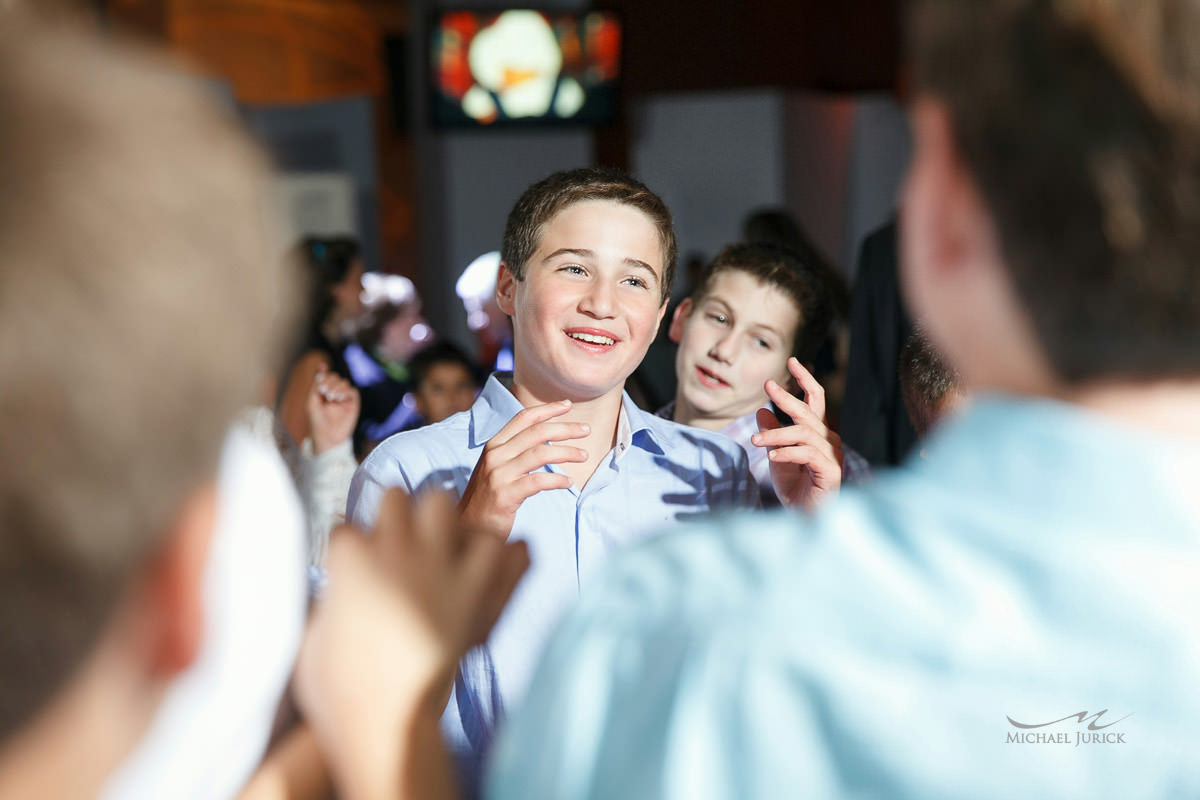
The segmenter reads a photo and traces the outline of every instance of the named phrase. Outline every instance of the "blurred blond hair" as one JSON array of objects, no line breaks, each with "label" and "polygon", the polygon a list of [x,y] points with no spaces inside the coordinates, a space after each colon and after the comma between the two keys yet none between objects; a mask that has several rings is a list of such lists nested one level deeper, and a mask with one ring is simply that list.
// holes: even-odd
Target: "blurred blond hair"
[{"label": "blurred blond hair", "polygon": [[269,251],[265,160],[228,117],[212,104],[201,81],[179,74],[161,57],[73,26],[34,22],[14,12],[0,15],[0,373],[0,632],[0,738],[7,734],[53,693],[97,638],[126,580],[154,548],[186,497],[213,477],[224,432],[238,408],[251,401],[256,382],[273,362],[290,302],[279,284],[279,259]]}]

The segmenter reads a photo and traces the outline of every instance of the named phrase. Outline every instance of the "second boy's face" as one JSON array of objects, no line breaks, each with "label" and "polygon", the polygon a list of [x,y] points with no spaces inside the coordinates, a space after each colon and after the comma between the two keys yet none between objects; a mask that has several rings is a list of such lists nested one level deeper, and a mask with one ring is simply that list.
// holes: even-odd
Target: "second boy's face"
[{"label": "second boy's face", "polygon": [[723,425],[762,406],[768,400],[763,385],[770,378],[785,386],[789,376],[786,365],[800,321],[799,312],[791,298],[783,292],[745,272],[727,269],[716,275],[707,295],[694,305],[690,299],[681,304],[672,322],[670,338],[679,343],[676,359],[677,395],[676,420],[696,425],[696,417],[712,420]]},{"label": "second boy's face", "polygon": [[502,309],[513,318],[515,378],[522,388],[543,402],[566,398],[580,403],[623,390],[625,380],[643,359],[665,310],[661,288],[664,270],[662,247],[656,226],[642,211],[611,201],[584,201],[567,207],[545,225],[539,245],[525,266],[525,278],[517,282],[507,269],[502,269],[496,293]]}]

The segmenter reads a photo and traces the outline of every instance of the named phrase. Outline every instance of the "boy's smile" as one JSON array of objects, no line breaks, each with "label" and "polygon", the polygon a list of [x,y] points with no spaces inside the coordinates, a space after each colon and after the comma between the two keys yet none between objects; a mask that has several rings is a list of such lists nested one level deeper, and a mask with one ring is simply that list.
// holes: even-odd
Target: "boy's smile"
[{"label": "boy's smile", "polygon": [[502,269],[496,293],[502,309],[514,318],[514,382],[545,402],[566,398],[580,403],[622,390],[626,379],[642,360],[666,308],[662,300],[663,246],[655,226],[645,213],[610,200],[575,202],[545,224],[538,247],[525,266],[525,279],[517,281],[507,268]]},{"label": "boy's smile", "polygon": [[670,336],[680,345],[676,357],[677,390],[675,420],[700,427],[719,429],[738,417],[754,411],[767,401],[763,383],[770,378],[785,386],[789,378],[786,365],[800,322],[800,315],[792,299],[781,290],[737,269],[726,269],[714,277],[710,289],[697,303],[687,300],[681,304],[672,322]]}]

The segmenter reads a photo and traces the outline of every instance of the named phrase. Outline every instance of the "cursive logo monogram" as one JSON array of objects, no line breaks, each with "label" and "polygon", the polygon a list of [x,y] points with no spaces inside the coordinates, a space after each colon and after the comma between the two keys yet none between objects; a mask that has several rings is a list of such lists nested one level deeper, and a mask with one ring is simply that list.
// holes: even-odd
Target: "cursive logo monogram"
[{"label": "cursive logo monogram", "polygon": [[[1035,729],[1055,725],[1070,719],[1074,719],[1080,724],[1089,719],[1087,710],[1075,713],[1054,721],[1042,723],[1030,724],[1018,722],[1010,717],[1005,716],[1013,726],[1024,729]],[[1107,713],[1109,709],[1105,709],[1089,717],[1091,721],[1088,725],[1088,730],[1100,730],[1111,726],[1133,715],[1132,713],[1104,725],[1097,724],[1102,716]]]}]

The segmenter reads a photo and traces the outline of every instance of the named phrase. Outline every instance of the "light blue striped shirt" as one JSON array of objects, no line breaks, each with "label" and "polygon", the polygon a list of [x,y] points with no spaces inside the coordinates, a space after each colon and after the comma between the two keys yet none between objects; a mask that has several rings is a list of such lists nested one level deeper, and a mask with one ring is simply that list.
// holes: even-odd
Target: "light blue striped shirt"
[{"label": "light blue striped shirt", "polygon": [[[607,556],[672,522],[704,516],[710,509],[729,509],[756,505],[757,491],[743,449],[726,437],[667,421],[641,410],[625,395],[615,446],[580,492],[576,487],[542,492],[526,500],[517,513],[511,537],[527,541],[532,563],[485,645],[464,658],[441,726],[457,756],[469,794],[476,786],[482,758],[487,754],[496,721],[522,697],[549,634]],[[384,491],[396,485],[412,493],[440,487],[461,496],[485,443],[523,408],[511,392],[493,374],[471,409],[437,424],[393,436],[374,450],[355,475],[349,495],[348,519],[367,528],[373,523]]]},{"label": "light blue striped shirt", "polygon": [[730,518],[641,545],[609,566],[555,635],[526,700],[499,743],[487,795],[494,800],[829,798],[952,798],[1200,798],[1200,444],[1149,434],[1061,403],[996,398],[981,400],[927,443],[927,457],[842,495],[809,520],[783,512]]}]

